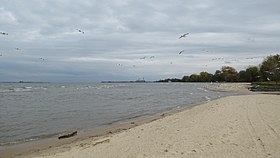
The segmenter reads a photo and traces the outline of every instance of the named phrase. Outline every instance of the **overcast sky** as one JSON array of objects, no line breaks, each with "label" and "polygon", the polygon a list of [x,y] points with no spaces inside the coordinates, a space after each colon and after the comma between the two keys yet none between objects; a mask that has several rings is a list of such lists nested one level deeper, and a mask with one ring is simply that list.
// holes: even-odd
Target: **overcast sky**
[{"label": "overcast sky", "polygon": [[[180,78],[184,75],[206,71],[213,73],[222,66],[232,66],[239,70],[244,69],[250,65],[259,65],[265,56],[279,53],[280,33],[280,0],[238,0],[232,1],[220,0],[83,0],[1,0],[0,11],[0,31],[9,34],[5,35],[0,34],[0,81],[20,81],[81,82],[98,82],[104,80],[135,80],[143,77],[147,80],[157,80],[172,77]],[[185,38],[178,39],[181,34],[189,31],[189,35]],[[78,31],[77,29],[84,30],[84,34]],[[181,50],[185,50],[182,54],[178,54]]]}]

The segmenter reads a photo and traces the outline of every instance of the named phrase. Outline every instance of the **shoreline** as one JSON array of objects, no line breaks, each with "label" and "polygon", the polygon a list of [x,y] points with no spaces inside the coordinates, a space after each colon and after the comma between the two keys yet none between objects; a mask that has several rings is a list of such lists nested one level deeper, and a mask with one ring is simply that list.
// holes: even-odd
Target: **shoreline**
[{"label": "shoreline", "polygon": [[129,129],[124,131],[110,134],[103,137],[95,138],[90,138],[68,144],[55,148],[39,151],[32,154],[22,155],[23,158],[28,157],[47,158],[58,157],[56,158],[73,157],[167,157],[277,157],[280,153],[279,149],[280,145],[280,126],[278,121],[280,118],[279,114],[280,110],[280,99],[278,95],[257,94],[255,95],[250,95],[230,96],[211,101],[171,115]]},{"label": "shoreline", "polygon": [[[39,152],[40,152],[54,148],[58,148],[69,144],[73,144],[79,142],[85,141],[85,140],[93,138],[97,140],[116,134],[123,132],[132,128],[140,126],[167,117],[186,110],[189,110],[197,106],[207,103],[207,102],[217,100],[224,97],[214,99],[202,101],[197,103],[189,104],[186,106],[178,106],[167,111],[166,111],[148,116],[142,116],[126,120],[118,121],[100,128],[78,131],[78,135],[70,138],[59,140],[58,137],[54,137],[41,139],[30,141],[15,144],[0,146],[0,158],[9,158],[33,154]],[[2,146],[2,151],[1,149]]]},{"label": "shoreline", "polygon": [[64,145],[18,156],[23,158],[30,157],[45,158],[60,157],[58,158],[71,157],[165,157],[277,157],[280,153],[279,149],[280,145],[280,126],[278,122],[280,109],[280,99],[278,95],[264,94],[247,95],[230,96],[210,101],[173,114],[167,115],[161,118],[127,129],[97,137],[90,137],[86,139],[69,143]]},{"label": "shoreline", "polygon": [[[167,111],[160,113],[154,114],[150,116],[143,116],[131,119],[119,121],[103,127],[101,128],[82,131],[78,131],[78,136],[73,137],[67,139],[59,140],[55,137],[37,140],[24,143],[16,144],[12,145],[2,146],[2,150],[0,156],[2,158],[18,156],[34,154],[35,153],[40,152],[54,148],[59,148],[59,147],[87,140],[88,139],[94,138],[97,140],[119,133],[126,131],[132,128],[156,121],[183,111],[188,110],[206,103],[210,101],[201,101],[197,103],[192,104],[188,104],[188,106],[177,107]],[[248,84],[240,84],[239,83],[237,87],[235,83],[230,86],[235,85],[234,88],[239,87],[233,90],[231,89],[219,89],[220,85],[228,85],[228,83],[221,83],[217,84],[214,84],[213,88],[203,87],[207,90],[215,92],[236,92],[242,95],[250,93],[244,85]],[[210,100],[212,101],[218,100],[222,98],[216,98],[216,99]]]}]

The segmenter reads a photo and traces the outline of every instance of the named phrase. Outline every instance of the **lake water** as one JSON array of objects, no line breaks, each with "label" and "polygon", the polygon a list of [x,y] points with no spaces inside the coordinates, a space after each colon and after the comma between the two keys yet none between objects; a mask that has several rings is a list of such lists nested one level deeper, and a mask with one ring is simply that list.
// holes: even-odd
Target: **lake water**
[{"label": "lake water", "polygon": [[116,122],[128,120],[134,118],[146,116],[150,116],[176,108],[189,106],[228,95],[233,95],[233,93],[207,91],[203,88],[209,84],[205,83],[100,83],[78,84],[31,83],[0,83],[0,145],[6,145],[55,136],[66,131],[91,129],[96,128]]}]

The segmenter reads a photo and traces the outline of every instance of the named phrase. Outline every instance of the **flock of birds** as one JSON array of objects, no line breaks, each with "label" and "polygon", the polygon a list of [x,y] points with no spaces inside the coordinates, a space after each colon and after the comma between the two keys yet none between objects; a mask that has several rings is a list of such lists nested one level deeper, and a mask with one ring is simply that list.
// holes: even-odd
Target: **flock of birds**
[{"label": "flock of birds", "polygon": [[[4,32],[0,31],[0,35],[6,36],[9,35],[7,32]],[[80,29],[75,29],[80,33],[85,34],[85,31],[84,31]],[[47,60],[45,59],[41,57],[40,56],[39,60],[43,61]],[[17,47],[14,49],[17,51],[23,50],[21,49]],[[1,57],[4,55],[1,53],[0,56]]]},{"label": "flock of birds", "polygon": [[[179,39],[184,38],[188,37],[186,36],[190,34],[188,33],[182,33],[184,34],[180,35]],[[181,54],[186,50],[182,50],[178,53]]]},{"label": "flock of birds", "polygon": [[8,35],[8,33],[4,32],[0,32],[0,34],[4,35]]},{"label": "flock of birds", "polygon": [[[229,64],[232,62],[230,61],[225,61],[223,60],[226,60],[222,57],[218,57],[216,58],[212,58],[212,61],[220,61],[224,61],[224,62],[224,63]],[[142,60],[146,60],[144,59],[148,60],[146,59],[152,60],[156,57],[154,56],[145,56],[138,59]],[[183,38],[187,38],[189,35],[188,31],[187,33],[185,33],[181,34],[178,38],[179,40]],[[85,34],[85,31],[81,29],[76,29],[77,32],[81,34]],[[6,32],[2,32],[1,30],[0,35],[6,36],[10,35]],[[259,57],[248,57],[244,59],[249,60],[250,60],[258,58],[261,58]],[[180,50],[178,54],[181,55],[186,50],[182,49],[184,50]],[[47,60],[41,57],[38,59],[41,61],[45,61]],[[17,47],[14,49],[17,51],[23,50],[21,49]],[[206,67],[209,66],[205,64],[203,65],[202,66],[202,67]],[[204,52],[208,52],[208,50],[203,49]],[[122,66],[122,64],[117,64],[118,66]],[[2,55],[4,54],[0,54],[0,57],[4,56]],[[173,64],[172,60],[170,63],[171,64]],[[133,65],[133,67],[136,67],[136,65]],[[234,60],[237,61],[237,59]]]},{"label": "flock of birds", "polygon": [[[146,59],[152,59],[156,57],[154,56],[146,56],[139,58],[143,60]],[[184,33],[180,35],[179,38],[179,39],[184,38],[185,38],[190,34],[188,33]],[[179,53],[179,55],[183,53],[185,50],[180,50],[182,51],[179,51],[178,55]],[[173,64],[173,62],[170,62],[170,64]],[[134,66],[135,68],[135,65]]]}]

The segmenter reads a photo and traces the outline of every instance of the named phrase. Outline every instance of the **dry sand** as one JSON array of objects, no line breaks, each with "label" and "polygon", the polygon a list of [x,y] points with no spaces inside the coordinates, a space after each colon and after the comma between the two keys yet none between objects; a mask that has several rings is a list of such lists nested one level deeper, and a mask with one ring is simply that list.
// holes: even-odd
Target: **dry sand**
[{"label": "dry sand", "polygon": [[119,133],[111,134],[101,138],[89,138],[85,140],[38,152],[31,155],[24,155],[27,157],[50,158],[70,158],[74,157],[91,158],[110,158],[125,157],[130,158],[147,157],[151,158],[156,157],[160,158],[165,157],[205,157],[210,158],[225,157],[232,157],[237,158],[242,157],[247,158],[252,157],[256,158],[263,157],[280,157],[280,95],[274,95],[258,94],[254,95],[233,96],[219,99],[192,108],[130,129]]}]

